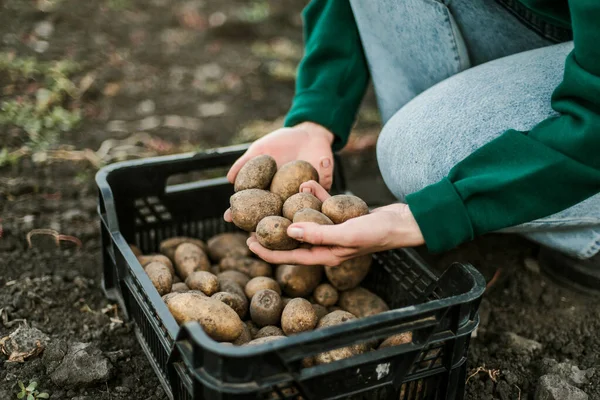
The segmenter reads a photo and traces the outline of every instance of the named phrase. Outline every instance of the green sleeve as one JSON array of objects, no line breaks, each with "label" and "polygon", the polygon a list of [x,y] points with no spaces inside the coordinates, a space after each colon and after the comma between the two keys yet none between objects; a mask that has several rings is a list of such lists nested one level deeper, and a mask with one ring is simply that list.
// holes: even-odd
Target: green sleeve
[{"label": "green sleeve", "polygon": [[567,57],[563,80],[552,95],[551,104],[560,116],[545,119],[529,132],[509,130],[496,139],[480,148],[455,166],[443,180],[408,196],[407,201],[421,229],[428,247],[432,251],[447,250],[478,235],[542,218],[570,207],[600,192],[600,44],[600,1],[596,0],[569,0],[574,37],[574,51]]},{"label": "green sleeve", "polygon": [[329,129],[335,136],[333,147],[337,151],[346,144],[369,79],[369,73],[358,31],[351,8],[349,0],[312,0],[303,12],[304,24],[305,55],[299,65],[296,84],[296,91],[291,108],[285,119],[284,125],[289,127],[307,121],[317,123]]}]

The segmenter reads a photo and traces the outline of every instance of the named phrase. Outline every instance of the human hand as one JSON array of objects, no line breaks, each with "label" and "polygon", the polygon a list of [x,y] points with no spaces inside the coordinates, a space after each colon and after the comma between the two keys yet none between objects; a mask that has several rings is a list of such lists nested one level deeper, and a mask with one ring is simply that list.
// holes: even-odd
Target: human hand
[{"label": "human hand", "polygon": [[[407,204],[397,203],[372,210],[370,214],[351,219],[339,225],[319,225],[315,223],[294,223],[286,230],[289,236],[304,243],[313,245],[308,248],[300,248],[288,251],[272,251],[261,246],[254,235],[249,238],[247,242],[251,251],[264,260],[270,263],[279,264],[318,265],[335,266],[349,259],[362,255],[402,247],[412,247],[424,244],[424,238]],[[312,193],[322,201],[329,197],[328,193],[315,182],[304,182],[299,191]]]},{"label": "human hand", "polygon": [[320,125],[308,121],[291,128],[281,128],[270,133],[254,142],[244,154],[233,165],[227,175],[228,180],[233,184],[238,173],[244,164],[255,156],[266,154],[272,156],[279,167],[288,162],[299,160],[308,161],[319,173],[319,183],[328,190],[332,185],[334,164],[331,146],[335,136],[328,130]]}]

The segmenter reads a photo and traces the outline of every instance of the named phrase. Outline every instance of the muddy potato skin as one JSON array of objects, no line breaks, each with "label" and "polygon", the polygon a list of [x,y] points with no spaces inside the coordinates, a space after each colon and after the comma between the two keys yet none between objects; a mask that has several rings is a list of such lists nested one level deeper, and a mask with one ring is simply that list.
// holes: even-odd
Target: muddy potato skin
[{"label": "muddy potato skin", "polygon": [[218,280],[216,276],[209,272],[203,271],[196,271],[189,275],[186,279],[185,283],[190,289],[195,290],[199,290],[208,296],[210,296],[219,291],[219,285]]},{"label": "muddy potato skin", "polygon": [[332,221],[324,214],[316,210],[308,208],[304,208],[295,213],[293,217],[293,223],[306,222],[312,222],[316,223],[320,225],[334,225]]},{"label": "muddy potato skin", "polygon": [[313,302],[312,306],[317,316],[318,320],[319,320],[329,313],[328,309],[325,307],[319,304],[314,304]]},{"label": "muddy potato skin", "polygon": [[207,242],[208,255],[215,263],[219,263],[224,258],[228,256],[238,257],[250,256],[251,252],[246,244],[248,237],[246,234],[239,232],[233,233],[223,233],[212,237]]},{"label": "muddy potato skin", "polygon": [[252,338],[256,338],[257,332],[258,334],[259,329],[253,321],[249,320],[245,321],[245,324],[248,328],[252,336]]},{"label": "muddy potato skin", "polygon": [[372,264],[372,255],[368,254],[342,262],[339,266],[325,266],[325,273],[330,283],[338,290],[348,290],[357,287],[362,282],[369,272]]},{"label": "muddy potato skin", "polygon": [[332,220],[336,224],[340,224],[352,218],[358,217],[370,213],[367,204],[361,199],[356,196],[350,195],[335,195],[325,200],[320,211]]},{"label": "muddy potato skin", "polygon": [[161,296],[165,295],[171,292],[172,284],[172,275],[170,271],[167,266],[162,263],[154,261],[147,264],[144,270],[149,277],[152,283],[158,292]]},{"label": "muddy potato skin", "polygon": [[284,332],[278,327],[273,325],[269,325],[259,329],[254,337],[256,339],[258,339],[263,337],[276,336],[284,336]]},{"label": "muddy potato skin", "polygon": [[306,266],[286,264],[283,264],[276,267],[275,278],[281,287],[282,291],[288,296],[293,297],[304,297],[309,295],[321,281],[323,274],[323,266]]},{"label": "muddy potato skin", "polygon": [[291,250],[297,248],[300,243],[287,235],[287,228],[291,225],[291,221],[283,217],[277,216],[270,216],[262,219],[258,224],[256,228],[256,236],[259,243],[264,247],[271,250]]},{"label": "muddy potato skin", "polygon": [[388,305],[380,297],[366,289],[361,287],[342,292],[339,298],[338,305],[343,309],[353,314],[359,318],[375,315],[389,310]]},{"label": "muddy potato skin", "polygon": [[290,301],[282,312],[281,319],[281,325],[283,332],[287,335],[291,335],[312,330],[316,327],[318,320],[317,315],[313,308],[311,303],[302,298],[295,298]]},{"label": "muddy potato skin", "polygon": [[339,295],[337,290],[331,284],[323,283],[316,287],[313,294],[316,302],[317,303],[324,307],[329,307],[334,305],[337,303]]},{"label": "muddy potato skin", "polygon": [[248,189],[268,189],[271,183],[271,181],[277,170],[277,165],[275,159],[268,155],[259,155],[247,161],[237,174],[234,185],[234,191],[237,192]]},{"label": "muddy potato skin", "polygon": [[225,304],[217,300],[187,292],[185,293],[179,293],[168,299],[167,306],[179,325],[191,321],[198,321],[208,336],[217,341],[230,342],[234,341],[242,334],[243,328],[243,324],[238,315],[235,311]]},{"label": "muddy potato skin", "polygon": [[170,260],[175,261],[175,252],[178,246],[183,243],[190,243],[194,244],[199,247],[206,253],[207,248],[206,244],[203,240],[187,237],[182,237],[175,237],[167,239],[161,242],[159,246],[159,252],[167,256]]},{"label": "muddy potato skin", "polygon": [[296,193],[289,197],[283,204],[282,213],[284,217],[290,220],[293,220],[295,214],[299,211],[303,209],[312,209],[320,212],[322,203],[318,198],[313,195],[309,193]]},{"label": "muddy potato skin", "polygon": [[143,253],[139,247],[133,244],[129,244],[130,248],[135,256],[138,257],[142,256],[143,254]]},{"label": "muddy potato skin", "polygon": [[232,308],[238,315],[242,319],[246,316],[247,312],[247,300],[239,296],[241,295],[226,292],[217,292],[210,297],[224,303]]},{"label": "muddy potato skin", "polygon": [[232,256],[228,256],[220,260],[220,271],[235,270],[241,272],[252,278],[260,276],[272,277],[272,266],[264,261],[250,257],[243,256],[239,257]]},{"label": "muddy potato skin", "polygon": [[259,345],[270,342],[278,340],[285,338],[285,336],[269,336],[267,337],[266,337],[255,339],[245,344],[244,346],[248,346]]},{"label": "muddy potato skin", "polygon": [[257,326],[262,327],[270,325],[276,325],[280,320],[283,307],[280,295],[276,292],[270,289],[264,289],[257,292],[252,298],[250,305],[250,313],[252,320]]},{"label": "muddy potato skin", "polygon": [[193,243],[186,242],[179,245],[175,251],[175,269],[178,275],[184,280],[192,273],[196,271],[210,271],[210,263],[207,256],[203,250]]},{"label": "muddy potato skin", "polygon": [[276,281],[271,278],[267,277],[257,277],[252,279],[246,284],[245,289],[246,296],[250,299],[258,292],[265,289],[269,289],[275,291],[279,295],[281,295],[281,289],[279,285]]},{"label": "muddy potato skin", "polygon": [[150,255],[142,255],[137,257],[138,260],[143,268],[147,265],[152,262],[160,262],[168,267],[172,275],[175,275],[175,270],[171,261],[167,256],[160,254],[152,254]]},{"label": "muddy potato skin", "polygon": [[240,335],[232,344],[236,346],[240,346],[245,344],[251,341],[253,338],[249,329],[247,325],[246,324],[242,324],[242,332]]},{"label": "muddy potato skin", "polygon": [[255,231],[258,224],[262,219],[268,216],[276,216],[281,215],[282,206],[283,202],[279,196],[273,193],[264,190],[256,189],[248,189],[236,193],[230,197],[231,213],[232,221],[239,228],[249,232]]},{"label": "muddy potato skin", "polygon": [[242,288],[246,286],[246,284],[250,281],[250,277],[243,273],[238,271],[232,270],[227,270],[229,271],[224,271],[217,275],[218,278],[222,279],[226,279],[234,281],[239,284]]},{"label": "muddy potato skin", "polygon": [[410,343],[412,340],[412,332],[408,331],[409,332],[405,332],[395,335],[391,336],[387,338],[379,345],[379,349],[396,346],[407,343]]},{"label": "muddy potato skin", "polygon": [[279,195],[282,200],[285,201],[290,197],[299,192],[300,185],[305,182],[312,180],[319,181],[318,171],[308,162],[300,160],[296,160],[285,164],[277,171],[272,180],[270,188],[271,192]]},{"label": "muddy potato skin", "polygon": [[221,292],[225,292],[237,295],[239,297],[243,300],[243,306],[247,311],[249,304],[249,302],[242,287],[239,284],[232,280],[220,277],[218,277],[219,285]]},{"label": "muddy potato skin", "polygon": [[[320,365],[329,363],[347,358],[366,352],[370,347],[366,344],[359,343],[359,344],[354,345],[321,353],[315,356],[315,364]],[[341,324],[356,319],[354,315],[345,311],[335,311],[321,318],[317,325],[317,329],[320,329]]]},{"label": "muddy potato skin", "polygon": [[173,292],[177,293],[189,291],[190,289],[186,284],[182,282],[177,282],[179,283],[173,283],[172,285],[171,292]]}]

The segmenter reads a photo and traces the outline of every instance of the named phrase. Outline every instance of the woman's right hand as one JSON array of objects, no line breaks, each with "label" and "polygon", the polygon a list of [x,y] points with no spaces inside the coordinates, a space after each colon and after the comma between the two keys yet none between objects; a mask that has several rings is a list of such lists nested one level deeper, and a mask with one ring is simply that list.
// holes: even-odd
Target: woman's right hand
[{"label": "woman's right hand", "polygon": [[322,126],[311,122],[304,122],[294,127],[278,129],[255,141],[243,155],[233,165],[227,175],[228,180],[233,184],[239,171],[246,162],[256,156],[266,154],[274,158],[279,169],[285,163],[297,160],[304,160],[313,165],[318,172],[320,185],[329,190],[332,186],[334,162],[331,147],[335,136],[328,130]]}]

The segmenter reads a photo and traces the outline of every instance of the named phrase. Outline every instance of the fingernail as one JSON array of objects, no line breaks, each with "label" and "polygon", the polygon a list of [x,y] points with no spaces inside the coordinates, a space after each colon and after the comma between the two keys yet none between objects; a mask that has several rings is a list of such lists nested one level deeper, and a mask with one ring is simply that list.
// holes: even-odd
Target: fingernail
[{"label": "fingernail", "polygon": [[303,194],[304,193],[307,193],[312,194],[312,189],[310,187],[306,187],[302,189]]},{"label": "fingernail", "polygon": [[324,158],[326,159],[321,160],[321,166],[324,168],[328,168],[331,164],[331,160],[328,158]]},{"label": "fingernail", "polygon": [[305,231],[301,228],[293,227],[295,228],[290,228],[288,231],[288,235],[293,238],[296,239],[302,239],[304,232]]}]

